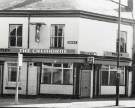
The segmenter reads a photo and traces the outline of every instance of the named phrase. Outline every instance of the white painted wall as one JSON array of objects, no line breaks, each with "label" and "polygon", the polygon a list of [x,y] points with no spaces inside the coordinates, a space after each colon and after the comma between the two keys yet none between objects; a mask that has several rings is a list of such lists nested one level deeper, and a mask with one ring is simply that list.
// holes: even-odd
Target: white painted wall
[{"label": "white painted wall", "polygon": [[132,94],[132,72],[129,72],[128,85],[128,96],[129,98]]},{"label": "white painted wall", "polygon": [[[115,95],[116,93],[116,86],[101,86],[101,95]],[[125,86],[120,86],[119,89],[119,94],[125,94]]]},{"label": "white painted wall", "polygon": [[73,95],[73,85],[53,85],[45,84],[41,84],[40,87],[40,93],[43,94],[62,94],[69,95]]},{"label": "white painted wall", "polygon": [[[97,55],[103,55],[104,50],[105,51],[109,51],[114,52],[116,51],[116,45],[117,29],[118,27],[116,23],[112,23],[94,20],[82,18],[62,18],[52,17],[54,18],[49,17],[45,18],[37,17],[32,17],[34,18],[30,18],[30,22],[33,23],[37,22],[41,22],[47,24],[42,27],[40,39],[40,43],[36,43],[35,40],[35,29],[34,25],[30,25],[30,48],[38,48],[49,49],[50,47],[50,38],[51,24],[65,24],[65,29],[64,44],[65,49],[75,49],[79,51],[96,52],[99,54]],[[9,24],[23,24],[23,48],[27,48],[28,34],[28,18],[24,17],[1,17],[0,20],[1,25],[0,26],[1,31],[0,32],[0,48],[8,48],[9,26]],[[121,30],[127,31],[128,36],[127,44],[128,42],[127,49],[128,53],[130,53],[130,57],[131,57],[132,45],[132,36],[133,32],[132,31],[132,27],[127,25],[122,25],[121,28]],[[78,44],[70,44],[66,43],[69,41],[78,41]]]},{"label": "white painted wall", "polygon": [[27,44],[28,30],[28,23],[27,18],[23,17],[0,17],[0,48],[8,48],[8,44],[9,34],[9,24],[23,24],[23,47],[26,48],[27,48]]},{"label": "white painted wall", "polygon": [[[6,88],[4,87],[16,87],[16,82],[9,82],[8,79],[8,72],[7,68],[8,70],[7,66],[7,62],[5,62],[4,65],[4,71],[3,86],[3,94],[15,94],[15,90],[4,89]],[[26,83],[27,79],[26,81],[27,77],[26,78],[27,74],[27,63],[25,62],[23,62],[23,65],[21,69],[20,76],[19,86],[17,87],[21,87],[21,90],[19,90],[19,94],[24,94],[25,96],[26,92]]]},{"label": "white painted wall", "polygon": [[65,32],[64,39],[64,45],[65,49],[78,49],[78,45],[76,44],[68,44],[67,41],[76,41],[78,40],[79,22],[78,23],[79,19],[77,18],[62,18],[58,17],[60,18],[54,17],[55,18],[50,17],[46,18],[40,18],[36,17],[34,18],[30,18],[30,22],[32,23],[39,22],[39,23],[41,22],[47,24],[43,26],[41,30],[40,43],[36,43],[35,40],[35,29],[34,25],[31,25],[30,28],[30,48],[40,48],[49,49],[50,47],[50,42],[51,28],[51,24],[65,24],[65,29],[64,34]]},{"label": "white painted wall", "polygon": [[[100,21],[88,19],[80,18],[79,33],[79,43],[78,47],[79,49],[78,51],[96,52],[97,52],[98,55],[103,55],[103,52],[106,51],[116,52],[116,42],[118,26],[116,23],[112,23]],[[131,58],[132,47],[133,31],[131,26],[125,25],[121,25],[121,30],[123,31],[127,31],[127,51],[130,55]]]}]

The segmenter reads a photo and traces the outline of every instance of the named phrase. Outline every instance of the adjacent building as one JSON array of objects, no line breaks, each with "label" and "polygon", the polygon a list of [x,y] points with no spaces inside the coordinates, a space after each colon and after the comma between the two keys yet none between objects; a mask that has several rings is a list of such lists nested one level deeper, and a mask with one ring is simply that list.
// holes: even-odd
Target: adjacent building
[{"label": "adjacent building", "polygon": [[[116,83],[117,61],[117,45],[118,21],[116,16],[105,15],[87,11],[77,7],[77,1],[75,2],[68,0],[39,0],[39,1],[27,3],[25,0],[17,4],[0,11],[0,30],[0,84],[0,95],[14,94],[16,86],[16,78],[18,67],[18,53],[23,54],[23,61],[22,65],[19,69],[19,95],[63,95],[75,97],[88,97],[92,98],[94,97],[116,95]],[[132,72],[131,68],[132,58],[133,36],[133,23],[131,19],[122,18],[121,30],[120,43],[120,95],[127,96],[131,96],[132,88]]]}]

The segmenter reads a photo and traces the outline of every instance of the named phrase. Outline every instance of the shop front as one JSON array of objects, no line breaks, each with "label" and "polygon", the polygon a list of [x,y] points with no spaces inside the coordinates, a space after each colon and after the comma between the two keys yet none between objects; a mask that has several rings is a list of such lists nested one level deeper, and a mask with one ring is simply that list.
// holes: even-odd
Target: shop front
[{"label": "shop front", "polygon": [[[102,65],[101,68],[100,72],[101,84],[101,95],[115,95],[116,93],[116,81],[117,67],[116,65]],[[120,92],[118,92],[122,95],[126,94],[125,93],[125,81],[126,77],[125,79],[126,74],[124,73],[126,73],[125,70],[125,66],[121,66],[120,69],[121,69],[120,76],[119,81],[120,79],[119,88]]]},{"label": "shop front", "polygon": [[63,94],[72,95],[73,93],[73,63],[43,63],[42,66],[41,80],[40,89],[40,93],[43,94]]},{"label": "shop front", "polygon": [[[20,71],[19,72],[19,94],[24,95],[66,95],[71,96],[77,98],[92,98],[94,97],[115,95],[116,93],[116,84],[117,62],[117,58],[115,57],[99,56],[95,55],[93,56],[84,54],[66,53],[69,52],[73,52],[73,49],[72,51],[68,50],[59,50],[61,51],[53,50],[40,50],[25,49],[17,50],[16,52],[11,50],[3,50],[7,52],[5,52],[0,54],[0,60],[1,58],[0,67],[0,73],[2,77],[0,77],[1,82],[0,85],[1,86],[0,93],[3,94],[13,94],[15,93],[16,85],[16,76],[18,63],[17,60],[18,56],[17,54],[20,50],[23,55],[23,64]],[[131,84],[128,83],[131,82],[129,75],[130,70],[129,69],[130,59],[121,57],[120,62],[120,82],[119,86],[120,90],[120,95],[122,95],[127,96],[131,91]]]},{"label": "shop front", "polygon": [[[49,50],[43,49],[45,50],[37,49],[39,50],[33,49],[11,49],[7,50],[3,50],[5,51],[1,54],[1,60],[3,60],[3,63],[1,64],[1,68],[3,76],[2,79],[3,83],[1,85],[3,89],[2,90],[2,94],[15,94],[16,84],[16,79],[18,62],[17,57],[18,59],[18,51],[23,54],[23,61],[22,66],[19,72],[19,87],[18,87],[20,96],[21,95],[65,95],[74,96],[78,95],[76,91],[77,91],[78,87],[76,84],[78,83],[79,78],[78,74],[80,71],[79,67],[86,62],[86,57],[82,55],[75,54],[75,53],[70,53],[74,50],[59,50],[61,51],[53,50]],[[69,53],[71,54],[67,53],[67,52],[71,52]]]},{"label": "shop front", "polygon": [[[95,84],[94,91],[95,89],[94,94],[95,98],[97,96],[115,96],[116,94],[116,85],[117,81],[116,83],[117,67],[117,58],[115,57],[111,57],[101,56],[103,57],[98,57],[96,61],[95,59],[95,64],[94,81],[94,86]],[[131,72],[130,67],[131,60],[128,58],[121,58],[119,62],[120,66],[119,67],[119,71],[120,75],[119,80],[119,94],[123,96],[128,96],[128,93],[131,92],[131,88],[129,88],[129,80],[130,80],[129,76],[130,72]]]}]

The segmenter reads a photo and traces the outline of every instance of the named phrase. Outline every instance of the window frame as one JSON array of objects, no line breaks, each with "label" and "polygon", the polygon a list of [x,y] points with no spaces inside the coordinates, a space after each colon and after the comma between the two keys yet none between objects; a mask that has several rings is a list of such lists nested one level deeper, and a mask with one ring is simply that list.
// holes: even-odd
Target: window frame
[{"label": "window frame", "polygon": [[[51,28],[50,39],[50,48],[60,49],[64,49],[64,43],[65,29],[65,24],[51,24]],[[55,26],[57,26],[59,30],[60,26],[62,26],[62,36],[59,36],[58,34],[58,30],[57,33],[57,37],[55,34]],[[60,37],[62,42],[61,43],[61,47],[59,47],[58,41],[56,47],[55,45],[55,40],[54,40],[56,37],[57,42]]]},{"label": "window frame", "polygon": [[[51,72],[51,83],[48,85],[73,85],[73,64],[71,63],[72,64],[68,63],[52,63],[52,66],[48,67],[45,67],[42,63],[42,68],[41,79],[40,83],[42,84],[46,84],[47,83],[42,83],[42,78],[44,73],[43,72],[44,69],[60,69],[61,71],[61,84],[57,84],[53,83],[53,73],[55,72]],[[72,84],[64,84],[64,75],[63,77],[64,73],[64,69],[69,70],[72,72]],[[70,64],[71,66],[67,68],[64,68],[63,64],[64,65],[65,64]],[[54,64],[61,64],[61,67],[54,67]]]},{"label": "window frame", "polygon": [[[108,80],[107,85],[102,85],[102,71],[103,73],[102,68],[101,66],[101,72],[100,70],[101,74],[100,76],[101,78],[101,86],[116,86],[114,85],[110,85],[110,81],[111,77],[110,74],[111,76],[111,72],[113,72],[113,71],[117,73],[117,68],[117,66],[113,65],[107,65],[105,66],[109,66],[108,70],[106,70],[108,73]],[[120,86],[125,86],[125,75],[126,71],[125,73],[125,66],[120,66],[120,68],[124,68],[124,69],[121,70],[124,72],[124,76],[122,77],[124,77],[124,81],[122,85],[121,83]],[[116,69],[113,70],[109,68],[112,66],[115,66],[116,68]]]},{"label": "window frame", "polygon": [[[119,50],[120,53],[127,53],[127,31],[120,31]],[[121,37],[124,37],[124,39],[126,39],[125,41],[126,41],[126,42],[124,43],[124,48],[123,51],[121,51],[121,44],[123,43],[121,42]],[[116,51],[118,51],[118,35],[116,40]],[[125,35],[122,35],[123,32]],[[124,37],[125,36],[125,37]]]},{"label": "window frame", "polygon": [[[8,40],[9,40],[8,43],[8,47],[11,48],[22,48],[23,44],[23,24],[9,24],[9,33],[8,31],[9,35]],[[22,43],[22,45],[20,46],[17,45],[18,39],[16,38],[18,38],[17,34],[17,30],[16,31],[16,36],[15,34],[16,41],[16,45],[15,46],[11,46],[10,43],[11,43],[10,40],[10,36],[11,38],[10,33],[10,26],[13,25],[18,26],[16,25],[20,26],[18,25],[22,26],[22,36],[18,36],[21,37]],[[17,26],[16,28],[17,29]]]}]

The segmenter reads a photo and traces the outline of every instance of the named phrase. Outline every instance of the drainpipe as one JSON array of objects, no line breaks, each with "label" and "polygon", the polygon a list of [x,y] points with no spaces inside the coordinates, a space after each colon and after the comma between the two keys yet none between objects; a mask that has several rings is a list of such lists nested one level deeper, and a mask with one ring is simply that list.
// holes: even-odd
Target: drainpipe
[{"label": "drainpipe", "polygon": [[[28,15],[28,36],[27,47],[29,50],[30,46],[30,15]],[[26,95],[28,95],[28,79],[29,67],[29,60],[27,63],[27,78],[26,82],[27,80],[26,85]]]},{"label": "drainpipe", "polygon": [[28,44],[27,42],[28,45],[28,49],[30,46],[30,14],[28,17]]},{"label": "drainpipe", "polygon": [[135,24],[133,24],[133,44],[132,48],[133,46],[132,51],[132,96],[135,96],[135,90],[134,92],[135,84],[135,78],[134,80],[135,76],[135,72],[134,74],[135,68]]}]

